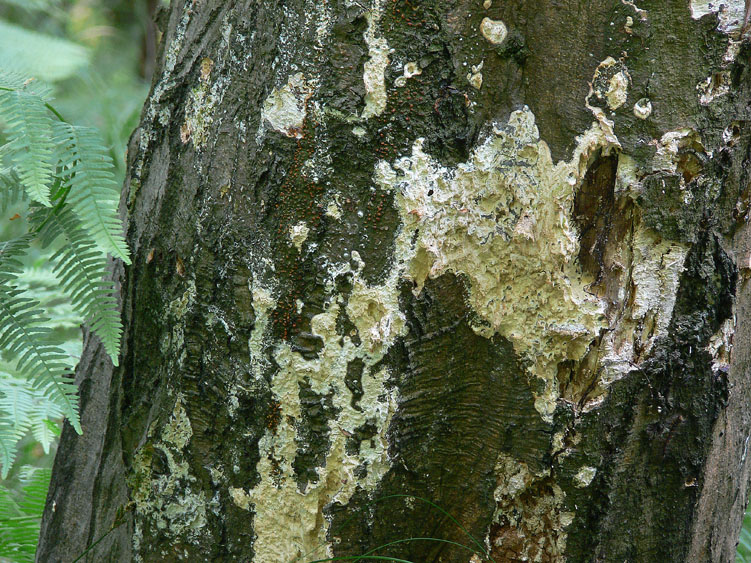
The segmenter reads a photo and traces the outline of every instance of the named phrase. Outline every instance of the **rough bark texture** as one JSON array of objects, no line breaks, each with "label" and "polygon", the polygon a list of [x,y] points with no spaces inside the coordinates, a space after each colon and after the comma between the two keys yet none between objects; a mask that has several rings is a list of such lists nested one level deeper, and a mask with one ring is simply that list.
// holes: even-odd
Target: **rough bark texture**
[{"label": "rough bark texture", "polygon": [[[129,171],[123,198],[134,265],[116,265],[125,331],[120,368],[113,368],[98,342],[88,337],[80,369],[83,436],[66,426],[59,446],[37,560],[70,562],[117,523],[84,561],[248,561],[276,563],[355,555],[403,538],[440,538],[487,550],[492,561],[731,561],[747,495],[751,422],[749,174],[751,167],[751,44],[739,37],[741,0],[713,10],[700,0],[590,1],[368,0],[174,1],[159,22],[164,32],[155,83],[129,148]],[[481,560],[454,544],[417,540],[393,544],[377,553],[423,562]],[[454,515],[460,526],[426,499]]]}]

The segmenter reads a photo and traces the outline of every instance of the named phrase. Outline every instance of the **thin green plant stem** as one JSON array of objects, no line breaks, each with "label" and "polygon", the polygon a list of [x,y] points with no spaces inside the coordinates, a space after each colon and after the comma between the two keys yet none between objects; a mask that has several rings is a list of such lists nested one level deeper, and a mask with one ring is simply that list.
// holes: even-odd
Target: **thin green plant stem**
[{"label": "thin green plant stem", "polygon": [[[427,504],[436,509],[448,517],[464,534],[468,536],[479,549],[484,559],[489,560],[488,555],[483,545],[458,522],[452,515],[442,508],[431,501],[425,498],[413,495],[403,494],[394,494],[374,499],[370,503],[374,503],[393,498],[409,498],[418,500]],[[291,563],[296,563],[305,557],[317,551],[323,547],[326,543],[322,543],[298,557]],[[343,525],[345,525],[355,518],[358,514],[354,514],[344,521]],[[305,563],[315,563],[317,562],[311,561]],[[473,549],[467,548],[476,553]],[[439,540],[443,542],[448,540]],[[438,540],[438,537],[433,539]],[[328,559],[321,561],[328,561]]]},{"label": "thin green plant stem", "polygon": [[367,556],[377,551],[397,544],[406,543],[417,541],[429,541],[448,544],[460,547],[474,554],[481,554],[470,547],[458,542],[439,538],[423,537],[414,537],[410,538],[406,538],[389,542],[373,548],[365,553],[361,557]]},{"label": "thin green plant stem", "polygon": [[[50,104],[48,102],[44,102],[45,107],[51,112],[62,122],[68,123],[58,111]],[[4,91],[13,92],[21,90],[17,88],[0,87],[0,91]]]},{"label": "thin green plant stem", "polygon": [[[70,563],[76,563],[81,560],[84,556],[92,550],[113,531],[125,523],[125,513],[133,508],[132,502],[126,506],[118,509],[115,520],[110,528],[90,545],[75,559]],[[122,512],[120,513],[121,508]]]},{"label": "thin green plant stem", "polygon": [[357,561],[362,559],[373,560],[386,561],[390,561],[400,563],[415,563],[408,560],[402,559],[386,556],[370,556],[360,555],[358,556],[342,556],[317,560],[308,562],[309,563],[323,563],[331,561]]},{"label": "thin green plant stem", "polygon": [[433,507],[446,516],[467,536],[471,539],[473,543],[477,546],[484,557],[487,559],[488,555],[483,545],[463,526],[448,512],[436,504],[429,500],[415,495],[397,494],[382,497],[378,500],[383,500],[391,498],[411,498],[419,500]]}]

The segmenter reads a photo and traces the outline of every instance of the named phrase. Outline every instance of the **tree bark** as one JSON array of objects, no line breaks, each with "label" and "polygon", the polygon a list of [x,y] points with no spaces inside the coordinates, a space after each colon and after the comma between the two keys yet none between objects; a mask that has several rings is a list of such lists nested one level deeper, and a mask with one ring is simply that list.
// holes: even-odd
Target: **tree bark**
[{"label": "tree bark", "polygon": [[[736,0],[714,10],[698,0],[558,1],[403,0],[172,1],[154,83],[129,149],[129,170],[122,201],[134,264],[112,266],[121,290],[124,336],[120,368],[113,368],[96,338],[88,337],[79,370],[83,436],[65,426],[56,460],[37,560],[70,562],[99,540],[83,561],[247,561],[277,563],[359,555],[397,539],[436,538],[487,550],[491,561],[731,561],[746,502],[751,428],[749,174],[751,159],[749,43],[739,35],[744,7]],[[470,550],[445,542],[412,539],[376,552],[417,562],[480,562]]]}]

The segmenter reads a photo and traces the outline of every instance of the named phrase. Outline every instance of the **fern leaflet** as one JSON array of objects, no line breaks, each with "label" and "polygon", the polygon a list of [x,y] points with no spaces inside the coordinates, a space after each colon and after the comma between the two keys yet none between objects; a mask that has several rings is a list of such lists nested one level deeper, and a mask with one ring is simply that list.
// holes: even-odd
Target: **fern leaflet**
[{"label": "fern leaflet", "polygon": [[20,471],[18,487],[23,493],[18,493],[12,489],[0,484],[0,560],[9,560],[19,563],[33,563],[35,555],[42,516],[51,474],[50,470],[26,466]]},{"label": "fern leaflet", "polygon": [[98,241],[103,250],[130,264],[129,250],[122,234],[122,226],[117,214],[118,188],[114,179],[113,166],[95,130],[89,128],[71,125],[64,122],[56,122],[53,127],[55,144],[58,148],[64,184],[69,190],[66,203],[70,205],[94,240]]},{"label": "fern leaflet", "polygon": [[9,141],[7,146],[21,182],[31,199],[45,206],[51,206],[49,188],[54,170],[52,159],[54,146],[52,140],[52,120],[43,99],[36,94],[20,90],[0,90],[0,113],[5,121],[6,131]]},{"label": "fern leaflet", "polygon": [[76,387],[66,375],[71,368],[68,355],[50,342],[50,329],[44,324],[48,321],[36,308],[38,302],[21,296],[25,293],[0,282],[0,348],[9,353],[11,358],[16,361],[15,371],[31,381],[35,389],[45,392],[52,402],[58,405],[77,431],[81,432],[77,408]]},{"label": "fern leaflet", "polygon": [[44,217],[44,226],[42,230],[43,241],[46,247],[59,237],[65,237],[66,243],[49,259],[54,265],[54,272],[59,279],[61,288],[70,298],[74,308],[86,321],[93,332],[98,335],[115,365],[118,363],[119,345],[122,328],[114,292],[114,284],[106,279],[106,257],[91,238],[69,207],[50,210],[39,207],[32,216],[32,223],[40,221]]}]

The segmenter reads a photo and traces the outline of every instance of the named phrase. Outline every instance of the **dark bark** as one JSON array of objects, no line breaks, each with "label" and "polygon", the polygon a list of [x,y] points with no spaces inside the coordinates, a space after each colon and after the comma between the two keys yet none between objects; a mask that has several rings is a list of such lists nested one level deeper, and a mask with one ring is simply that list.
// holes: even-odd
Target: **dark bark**
[{"label": "dark bark", "polygon": [[[323,536],[336,556],[356,555],[400,538],[435,537],[468,544],[468,538],[448,517],[415,497],[429,499],[449,512],[500,561],[731,561],[747,495],[751,394],[749,390],[749,197],[751,86],[748,41],[725,61],[729,35],[717,29],[717,14],[692,19],[687,0],[515,2],[385,0],[380,18],[372,14],[380,2],[172,1],[150,97],[130,144],[123,200],[134,265],[115,265],[125,329],[120,367],[114,369],[96,339],[88,337],[80,368],[83,436],[66,425],[57,455],[37,560],[70,562],[106,532],[84,561],[276,561],[273,553],[322,559],[324,552],[304,553]],[[418,561],[468,561],[470,552],[444,543],[414,541],[393,546],[381,553]],[[559,235],[556,212],[577,232],[576,248],[561,257],[544,244]],[[376,82],[364,80],[383,55],[382,38],[390,49],[382,99]],[[496,44],[480,32],[485,17],[504,22],[508,35]],[[319,511],[295,528],[292,499]],[[440,180],[423,194],[411,191],[430,168]],[[444,246],[429,255],[426,233],[444,234]],[[643,120],[633,108],[648,97],[653,111]],[[486,238],[477,243],[466,221],[478,229],[491,222]],[[487,169],[476,157],[482,149],[496,158]],[[452,185],[468,192],[444,205]],[[540,140],[522,122],[533,114]],[[574,294],[582,311],[560,304]],[[431,164],[422,169],[417,137]],[[384,161],[394,180],[378,175]],[[275,100],[290,112],[274,113]]]}]

